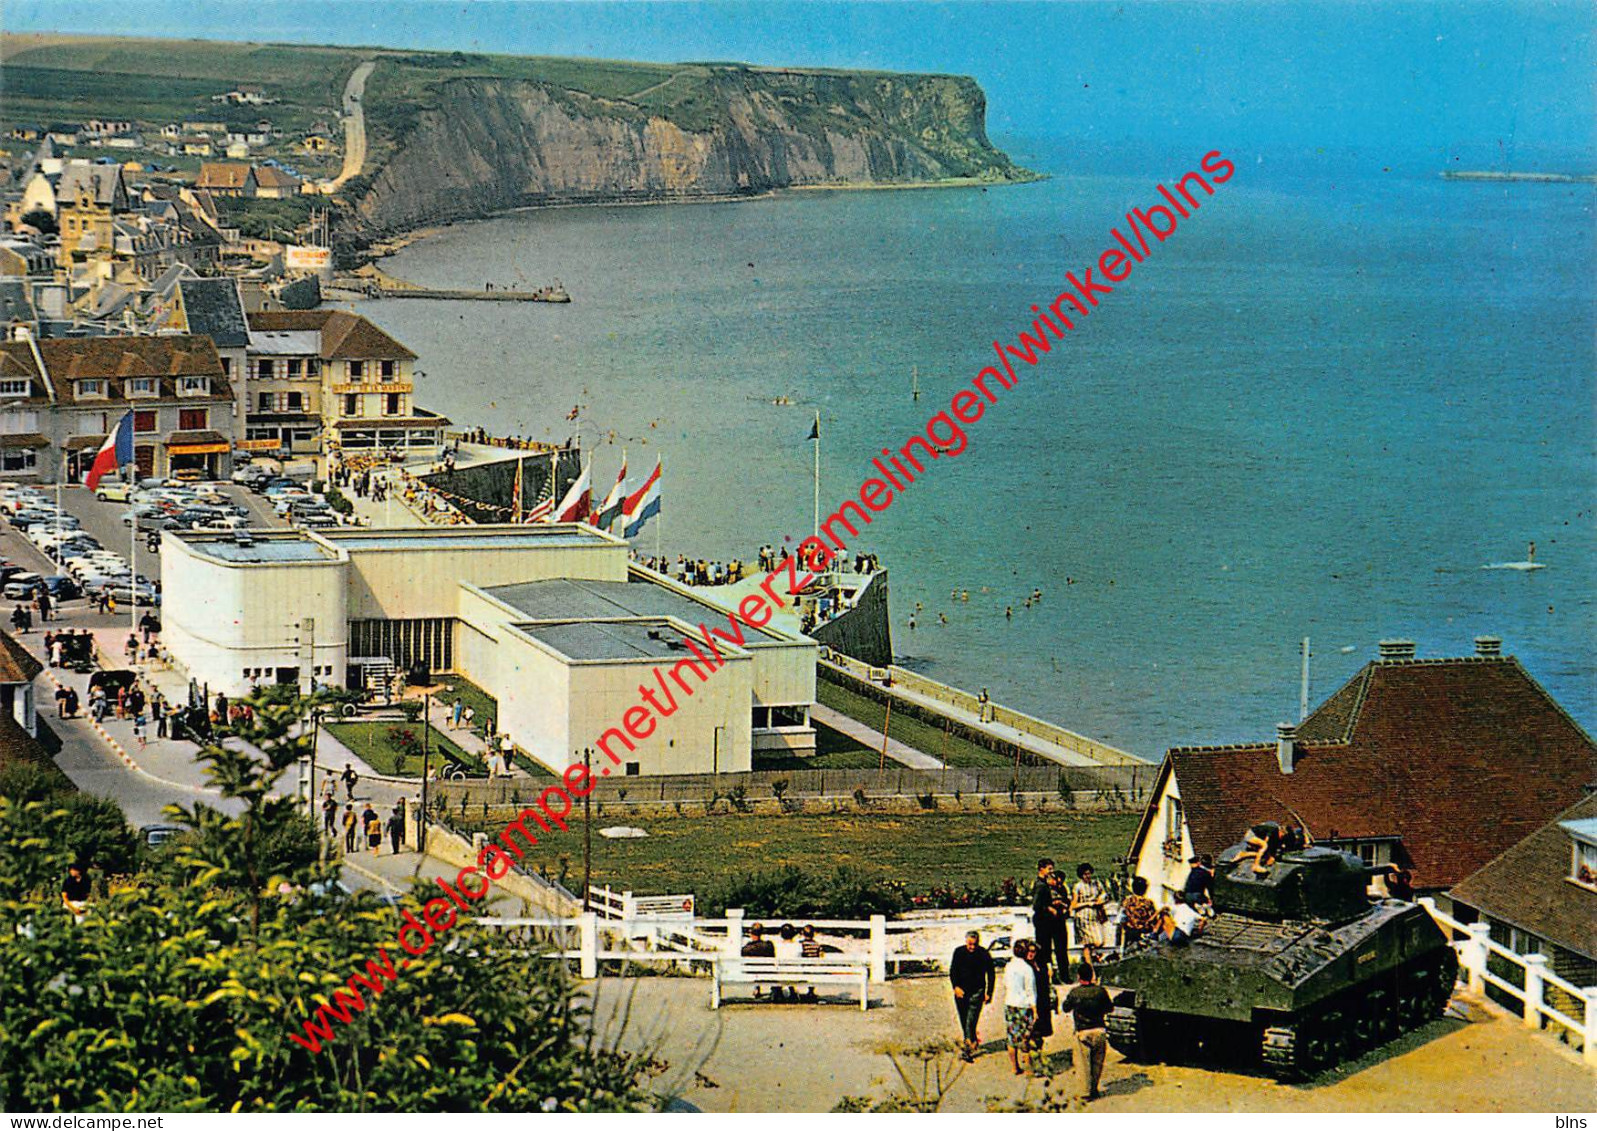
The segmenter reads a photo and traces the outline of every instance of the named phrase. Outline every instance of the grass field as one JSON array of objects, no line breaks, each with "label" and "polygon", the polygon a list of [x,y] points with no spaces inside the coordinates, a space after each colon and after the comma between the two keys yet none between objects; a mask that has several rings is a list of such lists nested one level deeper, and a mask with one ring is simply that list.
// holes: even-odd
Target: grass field
[{"label": "grass field", "polygon": [[[952,766],[968,768],[1009,766],[1013,764],[1013,759],[974,744],[934,726],[900,713],[894,713],[888,725],[890,737],[947,762]],[[886,711],[885,705],[877,703],[831,682],[817,679],[816,685],[818,700],[823,704],[880,731]]]},{"label": "grass field", "polygon": [[[328,723],[324,725],[330,734],[378,772],[387,775],[420,777],[423,760],[418,752],[401,760],[401,749],[390,732],[409,730],[420,736],[423,724],[395,721],[350,723]],[[454,762],[483,771],[481,762],[449,739],[434,726],[428,729],[428,743],[436,760],[440,749]]]},{"label": "grass field", "polygon": [[[904,816],[857,814],[641,819],[608,811],[595,817],[592,866],[594,882],[643,893],[709,892],[741,874],[793,863],[806,871],[827,872],[843,864],[905,883],[915,892],[940,884],[991,887],[1010,877],[1027,886],[1035,875],[1035,861],[1046,854],[1070,867],[1087,860],[1107,874],[1113,860],[1127,850],[1140,814],[937,813]],[[582,824],[575,818],[568,833],[545,838],[528,852],[528,864],[558,875],[563,865],[581,881]],[[621,824],[640,826],[650,835],[644,838],[611,840],[598,835],[596,829]],[[504,818],[472,821],[469,828],[496,836],[503,828]]]}]

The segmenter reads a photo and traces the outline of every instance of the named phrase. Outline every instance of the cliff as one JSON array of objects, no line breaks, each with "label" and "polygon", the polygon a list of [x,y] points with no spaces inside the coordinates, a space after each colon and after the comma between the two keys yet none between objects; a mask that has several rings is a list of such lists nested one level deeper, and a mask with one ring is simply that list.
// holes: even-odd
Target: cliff
[{"label": "cliff", "polygon": [[368,238],[529,205],[733,197],[798,186],[896,184],[973,179],[997,182],[1031,179],[986,139],[985,97],[973,79],[953,76],[774,70],[718,65],[688,65],[629,97],[600,97],[546,81],[480,76],[443,79],[418,90],[379,85],[368,99],[367,112],[380,140],[375,166],[351,185],[353,233]]}]

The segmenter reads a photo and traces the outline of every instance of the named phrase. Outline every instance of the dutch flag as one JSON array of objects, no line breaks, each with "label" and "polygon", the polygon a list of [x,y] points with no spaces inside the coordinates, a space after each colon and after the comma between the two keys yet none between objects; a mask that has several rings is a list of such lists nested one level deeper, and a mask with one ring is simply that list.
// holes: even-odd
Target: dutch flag
[{"label": "dutch flag", "polygon": [[91,490],[96,489],[101,479],[118,468],[135,462],[134,443],[134,414],[130,409],[118,422],[97,452],[83,482]]},{"label": "dutch flag", "polygon": [[661,462],[657,459],[656,467],[639,489],[627,497],[623,505],[622,513],[626,521],[625,536],[631,538],[639,534],[649,519],[658,515],[661,510],[660,485],[661,473]]}]

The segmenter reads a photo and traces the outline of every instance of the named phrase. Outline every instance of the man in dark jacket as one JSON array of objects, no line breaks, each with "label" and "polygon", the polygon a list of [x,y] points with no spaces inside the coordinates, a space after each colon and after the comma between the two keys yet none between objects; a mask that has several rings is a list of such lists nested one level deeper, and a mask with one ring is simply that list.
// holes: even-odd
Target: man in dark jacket
[{"label": "man in dark jacket", "polygon": [[[1058,906],[1058,894],[1053,877],[1055,864],[1051,859],[1043,858],[1038,861],[1037,878],[1033,892],[1033,922],[1036,940],[1039,950],[1038,961],[1045,977],[1048,975],[1051,953],[1056,935],[1062,934],[1062,922]],[[1062,965],[1067,961],[1066,956],[1061,952],[1056,960]]]},{"label": "man in dark jacket", "polygon": [[954,951],[949,964],[949,973],[963,1037],[962,1059],[970,1063],[979,1047],[978,1024],[983,1007],[991,1000],[995,984],[995,968],[990,953],[981,945],[977,931],[969,931],[966,936],[964,944]]}]

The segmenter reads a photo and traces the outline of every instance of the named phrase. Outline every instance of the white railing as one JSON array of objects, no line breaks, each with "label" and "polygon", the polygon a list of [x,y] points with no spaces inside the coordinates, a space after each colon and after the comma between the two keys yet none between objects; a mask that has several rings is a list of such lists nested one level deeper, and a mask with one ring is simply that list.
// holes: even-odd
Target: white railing
[{"label": "white railing", "polygon": [[[1461,975],[1474,995],[1484,995],[1487,986],[1492,986],[1519,1002],[1525,1028],[1539,1030],[1549,1023],[1563,1027],[1582,1042],[1584,1058],[1588,1064],[1597,1065],[1597,987],[1578,987],[1548,970],[1546,957],[1539,954],[1518,954],[1490,939],[1490,926],[1485,923],[1464,923],[1439,910],[1432,899],[1422,897],[1419,901],[1448,935],[1459,955]],[[1489,970],[1489,960],[1494,956],[1522,970],[1525,985],[1519,987]],[[1580,1007],[1582,1015],[1577,1018],[1546,1001],[1547,989],[1557,990]]]},{"label": "white railing", "polygon": [[607,886],[590,886],[588,890],[588,907],[605,920],[654,919],[676,921],[692,921],[694,917],[695,897],[691,894],[651,896],[636,896],[630,891],[617,892]]}]

